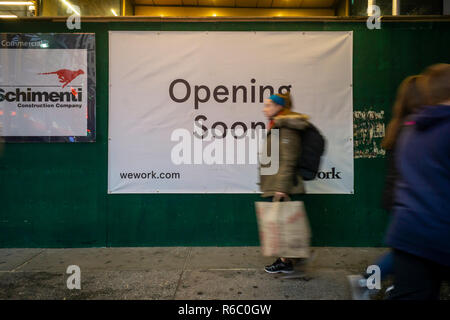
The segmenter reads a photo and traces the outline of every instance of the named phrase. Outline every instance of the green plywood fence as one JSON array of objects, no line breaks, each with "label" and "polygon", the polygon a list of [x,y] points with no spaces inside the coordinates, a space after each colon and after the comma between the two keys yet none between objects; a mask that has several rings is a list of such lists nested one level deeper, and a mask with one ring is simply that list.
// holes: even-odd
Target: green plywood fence
[{"label": "green plywood fence", "polygon": [[[354,31],[353,81],[354,85],[354,110],[385,111],[386,121],[390,119],[390,110],[397,86],[404,77],[421,71],[428,65],[438,62],[450,62],[450,22],[423,22],[419,23],[383,22],[381,30],[368,30],[364,22],[163,22],[156,23],[136,22],[91,23],[83,22],[79,32],[96,32],[97,51],[97,142],[92,144],[7,144],[0,160],[0,247],[93,247],[116,246],[232,246],[259,245],[253,202],[258,199],[258,195],[226,194],[179,194],[107,195],[108,80],[108,30],[271,31]],[[390,217],[380,206],[385,166],[383,157],[369,159],[355,159],[355,195],[308,195],[304,197],[313,233],[313,246],[382,246],[384,233]],[[0,32],[68,32],[64,23],[38,22],[1,22]]]}]

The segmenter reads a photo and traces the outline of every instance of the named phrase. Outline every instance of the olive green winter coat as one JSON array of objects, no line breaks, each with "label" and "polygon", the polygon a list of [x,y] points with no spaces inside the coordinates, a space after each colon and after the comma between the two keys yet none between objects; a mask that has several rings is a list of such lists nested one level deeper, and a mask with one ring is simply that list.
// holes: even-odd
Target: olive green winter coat
[{"label": "olive green winter coat", "polygon": [[274,196],[275,192],[282,192],[288,194],[300,194],[305,192],[303,180],[298,171],[298,163],[301,151],[301,138],[299,130],[303,130],[309,125],[307,120],[309,116],[293,112],[287,109],[284,109],[274,118],[273,127],[268,130],[265,147],[267,150],[267,155],[271,156],[271,142],[273,129],[279,129],[279,168],[277,173],[270,175],[261,175],[261,168],[267,168],[271,164],[262,165],[259,171],[260,177],[260,190],[263,192],[262,197],[267,197]]}]

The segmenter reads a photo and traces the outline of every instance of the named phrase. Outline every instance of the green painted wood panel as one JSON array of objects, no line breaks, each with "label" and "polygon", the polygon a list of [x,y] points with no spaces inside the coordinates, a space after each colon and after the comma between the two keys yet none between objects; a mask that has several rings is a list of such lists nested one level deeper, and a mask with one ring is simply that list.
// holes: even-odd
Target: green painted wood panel
[{"label": "green painted wood panel", "polygon": [[[107,195],[108,78],[108,30],[270,31],[354,31],[354,110],[385,111],[386,121],[390,119],[390,111],[397,87],[404,77],[421,71],[428,65],[439,62],[450,62],[450,22],[407,23],[403,22],[382,23],[382,30],[367,30],[365,23],[345,22],[259,22],[151,23],[139,22],[89,23],[83,22],[81,32],[96,32],[97,47],[97,142],[93,144],[7,144],[0,160],[0,247],[88,247],[121,246],[233,246],[259,245],[253,202],[259,200],[257,195],[203,194]],[[355,159],[355,195],[306,195],[301,197],[305,202],[313,232],[313,246],[382,246],[389,215],[380,206],[385,167],[384,158]],[[0,23],[0,32],[68,32],[64,23],[36,22]]]}]

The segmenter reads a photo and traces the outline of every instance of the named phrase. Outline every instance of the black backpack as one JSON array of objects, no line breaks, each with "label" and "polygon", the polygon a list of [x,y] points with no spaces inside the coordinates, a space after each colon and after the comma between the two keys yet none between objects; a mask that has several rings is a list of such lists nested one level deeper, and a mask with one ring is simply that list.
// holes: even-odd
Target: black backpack
[{"label": "black backpack", "polygon": [[315,179],[319,169],[321,158],[325,150],[325,139],[320,132],[314,125],[309,122],[309,126],[305,129],[300,131],[301,137],[301,154],[299,158],[298,166],[298,170],[304,181],[314,180]]}]

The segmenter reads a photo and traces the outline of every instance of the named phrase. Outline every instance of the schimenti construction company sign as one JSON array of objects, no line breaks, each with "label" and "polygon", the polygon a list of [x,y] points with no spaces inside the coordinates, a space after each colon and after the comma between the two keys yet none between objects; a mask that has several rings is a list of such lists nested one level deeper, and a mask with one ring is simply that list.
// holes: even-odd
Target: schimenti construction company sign
[{"label": "schimenti construction company sign", "polygon": [[326,153],[316,180],[306,183],[308,193],[353,193],[352,89],[352,32],[133,32],[119,31],[109,33],[110,49],[109,72],[110,85],[109,104],[109,169],[108,193],[258,193],[258,165],[261,139],[267,124],[262,112],[264,100],[272,94],[290,90],[293,98],[293,110],[308,115],[311,122],[319,128],[327,140]]},{"label": "schimenti construction company sign", "polygon": [[0,122],[2,129],[1,135],[8,141],[29,142],[37,141],[56,142],[66,142],[95,141],[95,36],[91,34],[0,34]]}]

